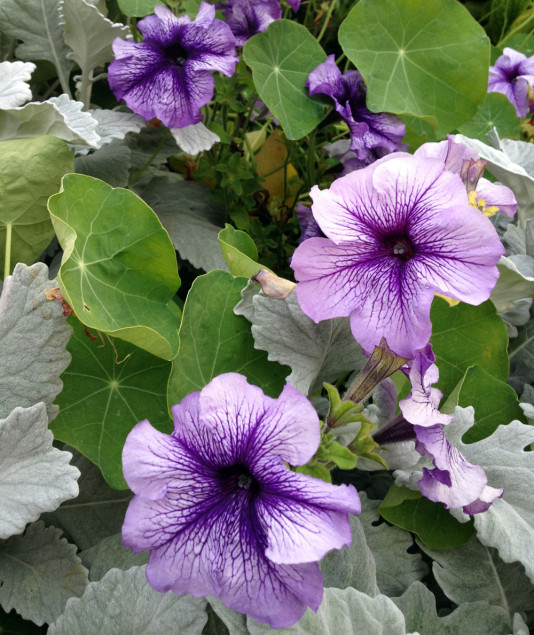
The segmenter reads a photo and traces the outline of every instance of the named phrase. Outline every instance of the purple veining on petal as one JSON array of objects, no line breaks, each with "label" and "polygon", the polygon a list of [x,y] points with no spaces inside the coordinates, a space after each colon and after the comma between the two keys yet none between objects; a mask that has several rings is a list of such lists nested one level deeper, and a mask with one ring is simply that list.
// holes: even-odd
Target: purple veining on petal
[{"label": "purple veining on petal", "polygon": [[525,117],[529,110],[527,93],[529,87],[534,86],[534,55],[528,58],[523,54],[510,48],[504,48],[504,54],[497,59],[494,66],[490,66],[489,73],[488,92],[498,92],[504,94],[514,106],[518,117]]},{"label": "purple veining on petal", "polygon": [[144,37],[143,43],[134,43],[117,38],[112,45],[115,59],[109,66],[108,81],[117,99],[122,100],[135,112],[148,119],[157,118],[170,128],[181,128],[198,123],[202,119],[200,108],[209,102],[213,96],[214,80],[210,71],[218,71],[229,76],[233,74],[237,60],[235,52],[235,39],[228,25],[215,18],[215,7],[202,2],[197,16],[193,22],[188,16],[175,17],[168,8],[161,6],[155,7],[155,14],[140,20],[138,26]]},{"label": "purple veining on petal", "polygon": [[419,482],[419,489],[424,496],[435,502],[442,502],[448,510],[462,507],[464,512],[468,514],[480,513],[487,510],[495,498],[502,496],[503,490],[498,490],[487,486],[487,477],[482,467],[470,464],[458,450],[448,442],[440,425],[428,427],[414,426],[417,438],[416,449],[421,455],[433,459],[434,469],[423,468],[423,476]]},{"label": "purple veining on petal", "polygon": [[363,162],[369,161],[369,155],[376,151],[380,154],[394,152],[400,149],[400,145],[405,133],[405,126],[399,118],[389,113],[373,113],[366,108],[366,88],[360,73],[355,70],[349,70],[342,74],[335,64],[335,55],[329,55],[327,60],[314,69],[310,74],[307,81],[310,95],[321,94],[329,95],[334,101],[336,110],[347,123],[350,131],[350,150],[354,152],[357,160]]},{"label": "purple veining on petal", "polygon": [[316,322],[335,317],[350,316],[353,335],[366,351],[371,352],[384,336],[392,350],[400,356],[411,358],[428,343],[431,331],[430,307],[435,291],[471,304],[479,304],[488,298],[498,278],[497,263],[504,249],[490,221],[468,204],[464,186],[459,177],[445,170],[442,161],[392,153],[372,165],[339,178],[329,189],[321,191],[315,186],[311,192],[313,213],[326,238],[312,238],[303,242],[295,251],[291,263],[297,282],[296,293],[302,310]]},{"label": "purple veining on petal", "polygon": [[278,0],[230,0],[223,8],[223,12],[227,23],[235,37],[237,46],[243,46],[249,38],[258,33],[266,31],[269,25],[274,21],[282,17],[281,7]]},{"label": "purple veining on petal", "polygon": [[284,462],[299,465],[311,459],[319,444],[319,421],[314,409],[304,396],[288,384],[278,399],[269,398],[239,374],[229,373],[215,378],[201,391],[190,395],[174,408],[175,430],[171,436],[156,432],[146,420],[135,426],[126,441],[123,453],[123,468],[126,480],[134,493],[123,526],[123,543],[136,551],[151,550],[146,577],[156,591],[218,596],[228,607],[247,614],[276,628],[286,627],[296,622],[308,607],[317,610],[322,598],[322,578],[316,561],[331,549],[350,544],[351,536],[348,513],[359,513],[361,508],[356,490],[351,486],[337,486],[291,471]]}]

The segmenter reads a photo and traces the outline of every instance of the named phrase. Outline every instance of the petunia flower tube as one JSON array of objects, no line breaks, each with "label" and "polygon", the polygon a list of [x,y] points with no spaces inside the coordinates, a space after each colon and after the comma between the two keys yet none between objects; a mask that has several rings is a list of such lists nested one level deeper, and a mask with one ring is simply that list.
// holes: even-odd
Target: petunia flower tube
[{"label": "petunia flower tube", "polygon": [[326,60],[312,71],[309,76],[306,85],[309,89],[310,95],[321,94],[329,95],[334,101],[336,110],[347,123],[350,131],[350,150],[354,152],[358,161],[365,161],[372,150],[380,149],[386,152],[393,152],[397,151],[405,133],[405,126],[401,120],[393,114],[385,113],[373,113],[366,108],[366,88],[360,73],[355,70],[349,70],[342,74],[336,64],[334,55],[329,55]]},{"label": "petunia flower tube", "polygon": [[504,249],[492,224],[484,215],[469,205],[464,185],[459,176],[445,170],[442,161],[399,153],[389,155],[367,167],[337,179],[330,188],[320,191],[316,185],[311,190],[313,215],[327,238],[310,238],[297,247],[291,262],[297,282],[296,293],[302,311],[316,322],[336,317],[349,316],[354,337],[367,352],[371,352],[384,336],[396,355],[413,359],[417,350],[426,346],[431,335],[430,308],[435,292],[475,305],[487,300],[498,278],[497,263]]},{"label": "petunia flower tube", "polygon": [[218,597],[228,607],[246,614],[275,628],[286,627],[296,622],[309,606],[316,611],[322,599],[323,581],[317,562],[330,550],[351,544],[349,513],[361,513],[359,497],[353,486],[336,486],[291,470],[286,464],[302,465],[312,458],[320,442],[319,420],[313,407],[304,396],[288,384],[278,399],[267,397],[258,387],[249,385],[243,375],[228,373],[216,377],[202,390],[189,395],[173,408],[174,431],[170,436],[159,432],[145,420],[136,425],[127,438],[123,452],[123,469],[126,481],[134,494],[127,511],[122,531],[123,543],[136,551],[151,550],[146,572],[149,585],[161,592],[188,593],[197,597],[208,595]]},{"label": "petunia flower tube", "polygon": [[228,25],[231,29],[236,39],[236,45],[242,47],[250,37],[258,33],[266,31],[269,25],[274,21],[283,17],[279,0],[231,0],[224,6],[223,11]]},{"label": "petunia flower tube", "polygon": [[230,77],[234,72],[236,62],[235,39],[228,25],[215,18],[215,7],[201,1],[198,14],[193,22],[187,15],[177,17],[165,6],[157,6],[154,10],[155,14],[140,20],[137,25],[143,36],[143,42],[137,43],[116,38],[112,45],[115,58],[108,68],[108,80],[111,88],[118,100],[124,100],[130,109],[148,120],[157,118],[170,128],[181,128],[198,123],[203,119],[199,109],[211,100],[214,89],[214,79],[210,71],[217,71]]},{"label": "petunia flower tube", "polygon": [[498,92],[504,94],[514,106],[518,117],[525,117],[529,111],[528,98],[528,87],[534,85],[534,55],[528,58],[523,54],[510,48],[506,47],[503,54],[496,61],[494,66],[490,66],[489,73],[488,92]]}]

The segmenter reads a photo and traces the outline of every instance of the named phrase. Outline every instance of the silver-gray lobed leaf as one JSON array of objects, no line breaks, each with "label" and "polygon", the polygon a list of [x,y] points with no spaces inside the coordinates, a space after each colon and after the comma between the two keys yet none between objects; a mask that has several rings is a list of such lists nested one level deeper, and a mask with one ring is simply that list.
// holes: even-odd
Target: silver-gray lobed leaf
[{"label": "silver-gray lobed leaf", "polygon": [[14,608],[25,619],[31,620],[39,625],[53,622],[63,611],[68,599],[82,595],[88,583],[87,571],[76,554],[76,547],[61,537],[61,530],[51,527],[46,528],[41,521],[29,526],[24,534],[0,542],[0,604],[7,613]]},{"label": "silver-gray lobed leaf", "polygon": [[[383,595],[378,595],[373,598],[352,588],[343,589],[331,588],[325,588],[322,602],[316,614],[310,608],[296,624],[288,628],[275,630],[278,634],[307,635],[406,635],[404,616],[391,599]],[[251,635],[260,635],[267,632],[272,632],[269,626],[257,622],[251,618],[247,618],[247,626]]]},{"label": "silver-gray lobed leaf", "polygon": [[119,140],[115,140],[90,154],[87,154],[76,157],[75,162],[75,171],[80,174],[84,174],[92,177],[101,179],[113,187],[127,187],[129,179],[129,172],[131,161],[131,150]]},{"label": "silver-gray lobed leaf", "polygon": [[58,409],[52,402],[63,387],[60,376],[70,362],[71,357],[66,348],[72,330],[66,322],[60,301],[46,299],[44,290],[56,287],[56,282],[48,280],[48,268],[42,263],[37,263],[29,267],[23,264],[16,265],[13,274],[5,280],[0,301],[0,418],[6,418],[15,407],[28,407],[40,402],[45,402],[49,422],[57,416]]},{"label": "silver-gray lobed leaf", "polygon": [[438,617],[436,610],[436,599],[433,593],[420,582],[414,582],[401,597],[393,598],[393,602],[399,607],[405,617],[407,630],[422,635],[491,635],[509,635],[511,625],[509,617],[503,608],[496,606],[492,606],[487,602],[477,602],[464,604],[445,617]]},{"label": "silver-gray lobed leaf", "polygon": [[256,283],[249,283],[244,291],[244,300],[236,305],[234,312],[247,318],[252,324],[252,332],[255,343],[255,348],[267,351],[269,360],[288,365],[293,372],[287,377],[287,381],[305,395],[319,390],[324,382],[334,381],[347,371],[361,370],[368,360],[352,334],[348,318],[337,318],[323,321],[317,324],[302,312],[294,292],[284,300],[272,299],[259,292],[250,297]]},{"label": "silver-gray lobed leaf", "polygon": [[79,491],[77,480],[81,474],[77,468],[68,463],[73,456],[52,446],[53,436],[48,427],[48,421],[44,403],[39,403],[27,408],[16,408],[4,419],[0,419],[0,538],[4,539],[22,532],[28,523],[37,520],[42,512],[53,511],[64,501],[76,497]]},{"label": "silver-gray lobed leaf", "polygon": [[98,581],[112,568],[127,570],[134,566],[141,566],[147,564],[149,552],[145,551],[140,553],[135,553],[128,547],[123,547],[121,532],[103,539],[95,545],[80,553],[83,564],[89,569],[89,577],[90,581]]},{"label": "silver-gray lobed leaf", "polygon": [[505,563],[500,559],[496,550],[481,544],[475,536],[467,544],[457,547],[445,549],[431,549],[418,541],[419,547],[433,560],[432,569],[435,578],[447,597],[458,605],[468,602],[486,601],[493,605],[502,607],[510,616],[516,611],[534,610],[534,586],[527,577],[520,563]]},{"label": "silver-gray lobed leaf", "polygon": [[72,463],[82,472],[79,482],[80,494],[75,500],[68,501],[52,513],[42,517],[48,524],[52,524],[61,528],[71,541],[75,542],[82,551],[90,548],[98,543],[103,539],[120,531],[123,523],[126,510],[132,495],[129,490],[114,490],[106,482],[102,476],[100,469],[88,459],[79,453],[73,450],[74,456]]},{"label": "silver-gray lobed leaf", "polygon": [[182,635],[200,635],[207,620],[206,599],[187,596],[178,597],[171,591],[163,595],[150,587],[145,576],[145,567],[132,567],[126,571],[112,569],[98,582],[91,582],[82,598],[73,598],[68,602],[64,612],[49,629],[49,635],[121,635],[133,633],[137,635],[158,635],[176,633]]}]

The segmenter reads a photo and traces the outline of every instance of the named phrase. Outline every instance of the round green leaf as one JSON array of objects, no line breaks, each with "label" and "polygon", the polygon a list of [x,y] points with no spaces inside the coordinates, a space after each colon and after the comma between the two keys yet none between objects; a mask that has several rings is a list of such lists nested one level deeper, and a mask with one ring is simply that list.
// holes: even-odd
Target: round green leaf
[{"label": "round green leaf", "polygon": [[506,97],[499,93],[489,92],[484,102],[472,120],[465,123],[458,127],[459,132],[471,138],[474,138],[487,143],[486,134],[494,127],[496,127],[500,138],[511,137],[518,137],[520,133],[519,121],[514,107]]},{"label": "round green leaf", "polygon": [[437,386],[447,398],[470,366],[476,364],[499,380],[506,382],[508,378],[509,364],[507,352],[508,338],[503,321],[496,313],[493,303],[489,300],[476,307],[463,303],[450,307],[446,301],[440,298],[435,298],[431,308],[432,335],[431,340],[440,374]]},{"label": "round green leaf", "polygon": [[241,276],[250,278],[258,273],[262,268],[267,269],[257,262],[258,256],[257,248],[252,239],[249,235],[242,231],[234,229],[231,225],[226,224],[225,228],[219,232],[218,239],[222,252],[229,269],[234,276]]},{"label": "round green leaf", "polygon": [[84,175],[70,174],[63,179],[61,192],[49,199],[49,209],[53,224],[64,252],[58,279],[64,296],[80,320],[88,326],[130,342],[164,359],[170,360],[175,356],[178,348],[179,311],[173,299],[180,282],[177,270],[175,251],[168,235],[153,211],[131,191],[112,187],[102,181]]},{"label": "round green leaf", "polygon": [[444,133],[450,131],[471,118],[487,94],[489,59],[489,41],[483,29],[457,0],[361,0],[352,10],[339,29],[339,41],[346,55],[356,66],[368,85],[367,106],[374,112],[389,112],[425,118]]},{"label": "round green leaf", "polygon": [[247,41],[243,50],[245,61],[252,70],[254,83],[261,98],[274,116],[278,118],[288,139],[300,139],[316,127],[323,117],[324,107],[318,102],[311,99],[305,87],[310,72],[326,59],[326,54],[317,41],[303,25],[287,20],[277,20],[272,22],[267,31],[254,36]]},{"label": "round green leaf", "polygon": [[33,263],[48,245],[53,237],[54,231],[46,207],[48,197],[58,191],[63,175],[73,169],[73,155],[64,141],[52,136],[39,136],[33,138],[4,141],[0,143],[0,263],[4,263],[6,252],[6,239],[10,242],[10,255],[6,273],[10,273],[13,264],[17,262]]},{"label": "round green leaf", "polygon": [[231,273],[218,270],[196,278],[186,300],[180,332],[180,346],[178,354],[173,363],[168,389],[168,406],[176,404],[191,392],[200,390],[216,376],[226,372],[237,372],[246,376],[250,382],[262,388],[265,393],[271,396],[279,396],[289,372],[288,368],[277,363],[268,361],[266,351],[255,350],[249,322],[243,317],[234,314],[233,308],[241,299],[241,292],[248,280],[242,277],[234,278]]},{"label": "round green leaf", "polygon": [[56,439],[66,442],[83,454],[99,467],[108,483],[116,489],[123,489],[127,487],[122,474],[121,454],[126,437],[135,424],[147,418],[159,430],[169,433],[173,430],[166,407],[166,389],[170,368],[169,364],[128,343],[104,337],[93,340],[84,330],[83,325],[77,320],[69,319],[74,329],[73,335],[67,347],[72,356],[72,362],[61,378],[65,387],[56,400],[60,408],[59,414],[50,427]]},{"label": "round green leaf", "polygon": [[127,16],[132,17],[143,17],[153,13],[154,7],[159,4],[161,4],[161,0],[118,0],[119,9]]}]

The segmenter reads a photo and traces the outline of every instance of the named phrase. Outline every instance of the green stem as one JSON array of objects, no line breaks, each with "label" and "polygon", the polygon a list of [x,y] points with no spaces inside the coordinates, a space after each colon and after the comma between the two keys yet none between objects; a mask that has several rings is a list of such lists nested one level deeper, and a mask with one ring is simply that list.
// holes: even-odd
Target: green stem
[{"label": "green stem", "polygon": [[128,187],[129,186],[133,185],[142,175],[159,153],[163,147],[169,133],[169,129],[165,127],[165,130],[161,140],[157,147],[146,163],[144,164],[142,168],[131,177],[128,183]]},{"label": "green stem", "polygon": [[5,250],[4,273],[4,280],[10,275],[11,269],[10,265],[11,257],[12,228],[12,224],[7,222],[6,229],[6,241]]},{"label": "green stem", "polygon": [[334,9],[337,3],[337,0],[331,0],[331,1],[325,21],[322,27],[316,42],[320,43],[321,40],[330,22],[331,17]]},{"label": "green stem", "polygon": [[316,130],[313,130],[309,135],[306,168],[306,175],[309,187],[315,184],[315,144]]}]

